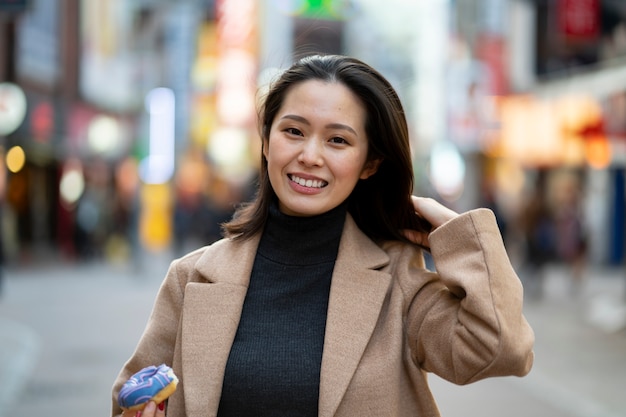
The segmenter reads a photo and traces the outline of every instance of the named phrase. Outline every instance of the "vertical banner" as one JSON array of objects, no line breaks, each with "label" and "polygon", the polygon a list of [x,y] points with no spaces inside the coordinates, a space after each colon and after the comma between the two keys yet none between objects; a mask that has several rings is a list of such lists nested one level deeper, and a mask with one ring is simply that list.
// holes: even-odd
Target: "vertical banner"
[{"label": "vertical banner", "polygon": [[211,133],[207,145],[207,153],[217,169],[218,174],[232,182],[242,180],[246,182],[252,166],[251,138],[255,127],[258,48],[257,2],[253,0],[218,0],[216,4],[217,72],[215,104],[217,117],[216,129]]}]

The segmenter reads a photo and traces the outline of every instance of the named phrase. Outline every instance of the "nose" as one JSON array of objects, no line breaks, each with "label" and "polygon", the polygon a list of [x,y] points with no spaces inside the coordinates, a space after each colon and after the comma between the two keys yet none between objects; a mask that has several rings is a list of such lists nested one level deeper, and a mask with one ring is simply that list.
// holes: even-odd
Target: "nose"
[{"label": "nose", "polygon": [[310,138],[304,141],[303,141],[301,150],[298,156],[298,162],[306,166],[321,166],[323,163],[323,146],[320,141],[313,138]]}]

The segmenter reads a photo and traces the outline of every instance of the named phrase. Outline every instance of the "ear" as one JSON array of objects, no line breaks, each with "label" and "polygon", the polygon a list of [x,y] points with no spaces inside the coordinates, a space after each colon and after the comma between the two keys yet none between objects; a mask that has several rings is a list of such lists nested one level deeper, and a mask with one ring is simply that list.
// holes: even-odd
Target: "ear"
[{"label": "ear", "polygon": [[266,160],[268,159],[269,147],[269,140],[265,138],[263,139],[262,140],[262,153]]},{"label": "ear", "polygon": [[378,159],[371,160],[366,162],[359,178],[362,179],[366,179],[370,177],[376,173],[379,167],[382,162],[382,158],[378,158]]}]

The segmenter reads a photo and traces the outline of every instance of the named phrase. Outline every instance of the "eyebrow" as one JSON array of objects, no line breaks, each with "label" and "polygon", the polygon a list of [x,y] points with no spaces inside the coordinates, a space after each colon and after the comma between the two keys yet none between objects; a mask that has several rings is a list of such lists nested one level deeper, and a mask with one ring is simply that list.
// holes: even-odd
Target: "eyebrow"
[{"label": "eyebrow", "polygon": [[[324,127],[331,129],[338,129],[345,130],[350,132],[356,136],[358,136],[357,132],[351,127],[347,125],[339,123],[329,123]],[[288,114],[281,117],[281,119],[289,119],[303,123],[310,126],[310,122],[305,118],[297,115]]]}]

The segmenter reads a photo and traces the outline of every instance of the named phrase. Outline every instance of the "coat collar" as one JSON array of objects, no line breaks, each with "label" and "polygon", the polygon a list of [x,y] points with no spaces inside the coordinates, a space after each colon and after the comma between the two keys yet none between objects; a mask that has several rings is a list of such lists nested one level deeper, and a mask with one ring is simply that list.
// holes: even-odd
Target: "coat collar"
[{"label": "coat collar", "polygon": [[334,415],[349,384],[375,327],[391,281],[391,275],[378,269],[390,263],[387,254],[359,230],[352,218],[348,216],[340,244],[339,252],[332,278],[321,370],[319,416],[329,417]]},{"label": "coat collar", "polygon": [[[187,284],[183,309],[182,344],[182,357],[186,410],[189,417],[216,415],[219,402],[224,371],[230,348],[236,332],[260,235],[245,241],[224,240],[216,244],[199,259],[196,268],[207,282]],[[390,274],[377,270],[389,263],[388,255],[359,230],[353,219],[348,214],[343,231],[331,286],[321,371],[319,415],[325,417],[334,415],[353,375],[374,329],[390,283]]]}]

